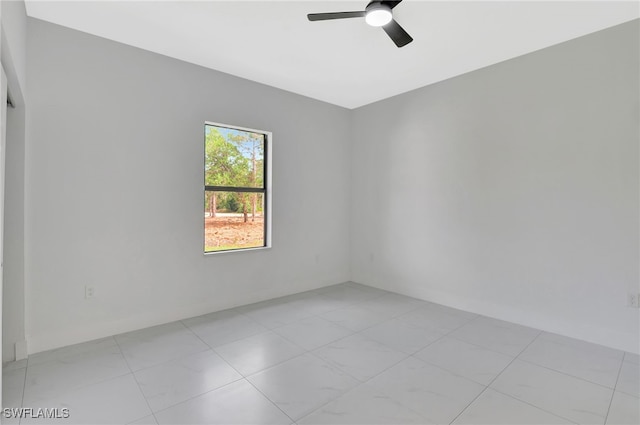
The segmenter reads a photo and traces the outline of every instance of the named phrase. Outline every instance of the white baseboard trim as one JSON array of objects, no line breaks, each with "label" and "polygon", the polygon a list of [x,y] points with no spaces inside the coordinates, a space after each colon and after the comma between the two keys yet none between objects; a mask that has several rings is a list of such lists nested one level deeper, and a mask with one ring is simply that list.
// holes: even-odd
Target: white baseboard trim
[{"label": "white baseboard trim", "polygon": [[17,361],[25,359],[28,357],[28,345],[26,340],[22,340],[24,341],[19,341],[15,343],[15,360]]},{"label": "white baseboard trim", "polygon": [[543,312],[537,312],[525,311],[508,306],[477,300],[459,297],[450,293],[424,288],[417,289],[405,287],[392,287],[366,282],[358,282],[366,285],[443,305],[461,310],[494,318],[584,341],[589,342],[632,353],[640,354],[640,335],[622,332],[612,329],[570,322],[550,316]]},{"label": "white baseboard trim", "polygon": [[160,312],[156,311],[139,315],[134,317],[128,317],[124,319],[100,323],[92,323],[51,333],[31,335],[27,335],[28,355],[90,341],[137,330],[173,322],[249,304],[333,285],[335,281],[329,282],[306,282],[303,286],[302,284],[294,291],[286,291],[276,290],[269,292],[264,292],[256,296],[250,296],[244,301],[240,303],[223,304],[219,302],[207,302],[196,305],[187,306]]}]

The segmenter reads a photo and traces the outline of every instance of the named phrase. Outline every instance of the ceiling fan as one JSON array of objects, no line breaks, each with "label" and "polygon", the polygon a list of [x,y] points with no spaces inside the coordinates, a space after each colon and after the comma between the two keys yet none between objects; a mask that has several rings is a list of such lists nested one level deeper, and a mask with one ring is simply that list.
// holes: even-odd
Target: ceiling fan
[{"label": "ceiling fan", "polygon": [[396,7],[402,0],[397,1],[370,1],[364,11],[341,12],[325,13],[315,13],[306,15],[310,21],[316,21],[364,17],[367,24],[377,27],[381,27],[399,48],[408,44],[414,40],[393,18],[392,9]]}]

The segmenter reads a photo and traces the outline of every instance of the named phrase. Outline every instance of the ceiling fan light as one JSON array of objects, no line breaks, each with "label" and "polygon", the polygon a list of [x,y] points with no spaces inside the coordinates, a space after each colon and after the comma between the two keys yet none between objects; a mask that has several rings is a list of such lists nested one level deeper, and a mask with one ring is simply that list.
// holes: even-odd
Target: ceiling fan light
[{"label": "ceiling fan light", "polygon": [[379,4],[380,5],[373,5],[367,8],[365,19],[366,23],[372,26],[377,27],[384,26],[392,20],[392,14],[391,10],[387,7],[383,5]]}]

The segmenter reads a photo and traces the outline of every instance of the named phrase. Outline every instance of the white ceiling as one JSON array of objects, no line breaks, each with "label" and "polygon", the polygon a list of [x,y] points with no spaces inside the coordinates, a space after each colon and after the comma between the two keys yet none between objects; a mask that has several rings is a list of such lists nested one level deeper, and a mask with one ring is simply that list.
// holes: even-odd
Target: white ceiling
[{"label": "white ceiling", "polygon": [[394,17],[416,40],[399,50],[380,28],[369,27],[361,18],[309,23],[305,14],[315,12],[363,10],[368,1],[135,1],[38,1],[26,0],[27,12],[30,16],[276,87],[348,108],[354,108],[634,19],[640,17],[640,7],[638,1],[498,1],[434,1],[406,0],[394,10]]}]

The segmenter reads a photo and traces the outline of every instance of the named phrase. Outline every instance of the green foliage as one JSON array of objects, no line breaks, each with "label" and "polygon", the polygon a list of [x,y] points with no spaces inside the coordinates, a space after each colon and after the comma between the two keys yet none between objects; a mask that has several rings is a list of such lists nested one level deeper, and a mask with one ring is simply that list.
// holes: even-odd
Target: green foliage
[{"label": "green foliage", "polygon": [[[262,187],[264,183],[264,149],[265,141],[263,135],[244,131],[220,128],[213,126],[206,126],[205,141],[205,186],[253,187]],[[243,213],[257,212],[262,209],[261,196],[251,193],[216,192],[215,197],[216,210]],[[214,201],[213,193],[205,194],[205,210],[209,210],[211,205]]]},{"label": "green foliage", "polygon": [[236,145],[226,140],[215,127],[208,127],[209,129],[206,135],[205,144],[205,185],[218,186],[227,186],[236,185],[237,180],[241,180],[241,176],[247,172],[246,167],[246,161]]},{"label": "green foliage", "polygon": [[222,196],[218,205],[218,209],[231,212],[241,212],[241,205],[236,194],[237,193],[227,192],[222,194]]}]

